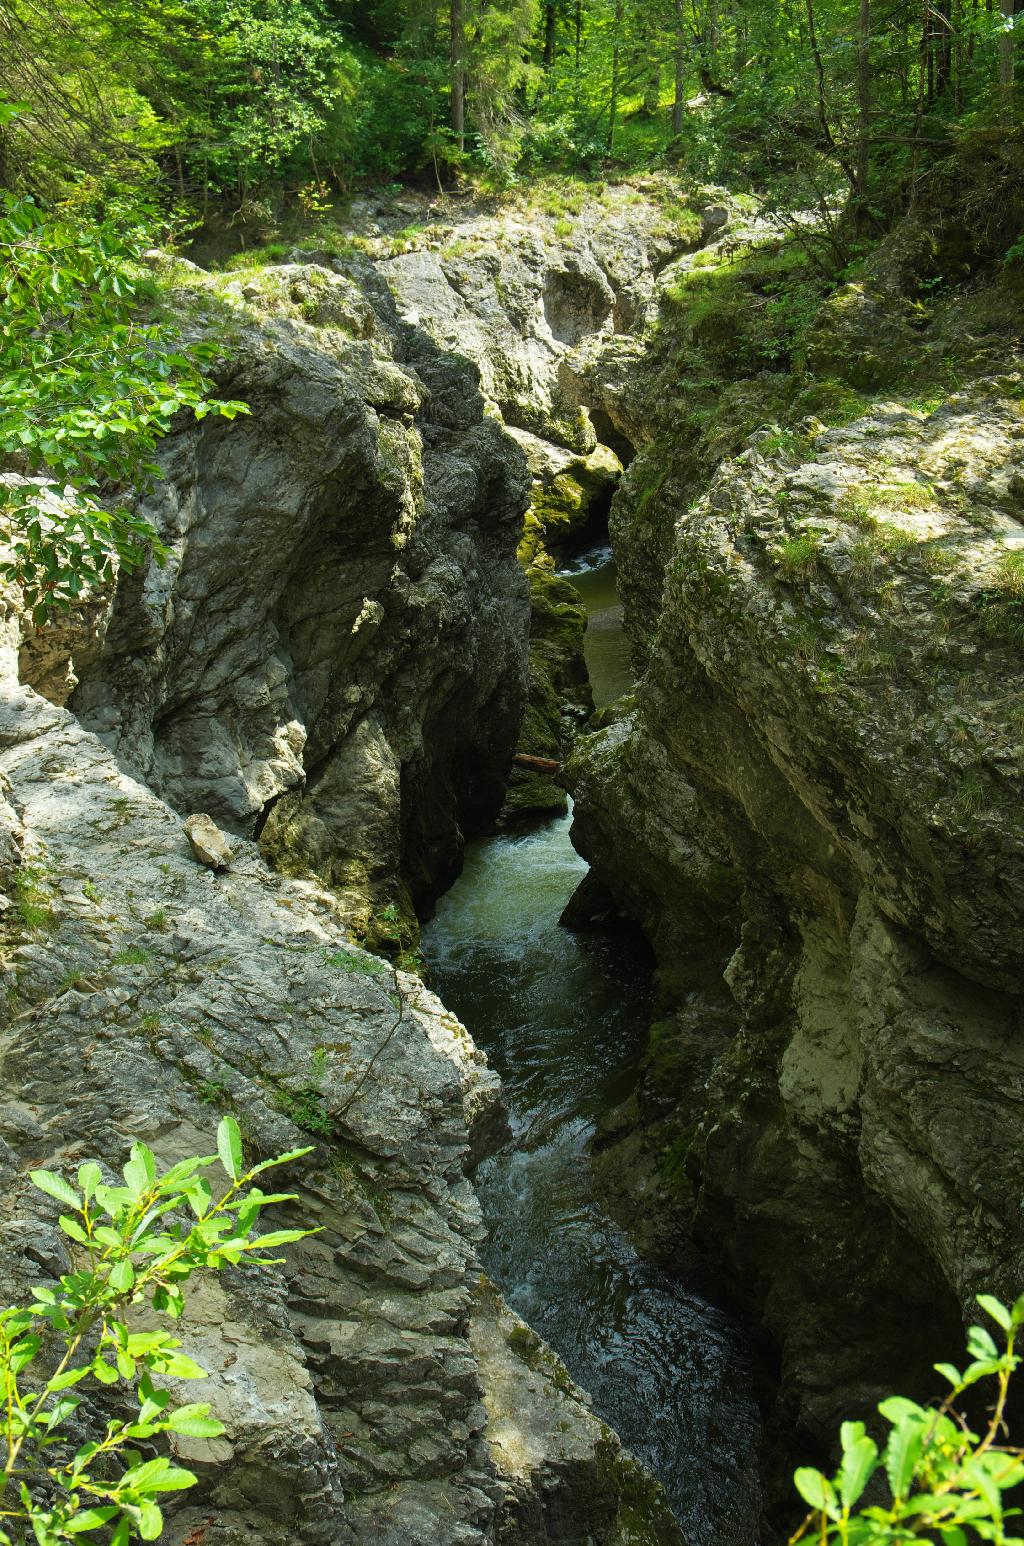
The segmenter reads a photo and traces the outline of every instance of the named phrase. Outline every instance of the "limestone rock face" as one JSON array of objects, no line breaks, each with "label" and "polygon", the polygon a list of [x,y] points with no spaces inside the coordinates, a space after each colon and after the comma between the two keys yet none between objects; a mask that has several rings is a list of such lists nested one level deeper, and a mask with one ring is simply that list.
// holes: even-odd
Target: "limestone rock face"
[{"label": "limestone rock face", "polygon": [[[611,499],[634,444],[608,410],[604,363],[623,351],[636,360],[643,332],[656,313],[662,273],[718,227],[706,197],[692,197],[675,178],[663,175],[607,186],[596,199],[566,188],[496,214],[454,201],[411,203],[403,215],[418,207],[421,223],[389,237],[371,219],[371,248],[402,315],[445,348],[475,363],[490,412],[503,420],[527,455],[533,482],[520,556],[529,573],[532,599],[528,710],[517,750],[560,759],[592,707],[583,652],[584,613],[568,584],[551,573],[557,558],[603,538]],[[531,819],[566,808],[558,784],[516,768],[503,815],[510,820]]]},{"label": "limestone rock face", "polygon": [[1021,374],[1014,359],[1003,375],[980,377],[936,407],[880,402],[840,429],[809,421],[802,436],[763,432],[689,504],[668,450],[654,480],[632,471],[615,517],[637,594],[655,619],[635,709],[580,745],[570,769],[579,845],[624,909],[644,922],[658,950],[667,1012],[654,1033],[640,1098],[611,1122],[599,1166],[625,1212],[643,1194],[651,1244],[670,1258],[683,1250],[692,1223],[783,1349],[782,1399],[792,1417],[823,1434],[901,1380],[931,1391],[931,1361],[958,1351],[960,1314],[979,1290],[1018,1293],[1024,1265],[1016,1155],[1024,1138],[1018,1097],[1024,1070],[1024,962],[1019,929],[1024,903],[1024,654]]},{"label": "limestone rock face", "polygon": [[[166,1537],[172,1546],[294,1542],[298,1546],[486,1546],[581,1541],[578,1519],[598,1546],[681,1544],[656,1486],[644,1477],[639,1515],[636,1469],[590,1412],[555,1357],[512,1318],[482,1279],[474,1251],[482,1223],[465,1165],[503,1134],[499,1084],[463,1028],[417,980],[354,947],[332,894],[268,870],[255,844],[239,837],[229,871],[197,866],[177,812],[121,769],[105,745],[62,710],[8,681],[0,701],[0,890],[9,904],[0,919],[6,1018],[0,1036],[4,1081],[0,1104],[0,1216],[5,1242],[0,1281],[3,1302],[68,1268],[68,1243],[51,1204],[27,1182],[32,1166],[69,1170],[91,1155],[119,1167],[133,1139],[147,1140],[164,1163],[207,1151],[221,1110],[232,1109],[256,1158],[311,1144],[315,1150],[281,1177],[300,1199],[276,1218],[323,1230],[288,1250],[284,1267],[197,1279],[180,1330],[186,1349],[212,1373],[203,1393],[228,1427],[223,1439],[172,1441],[202,1479],[172,1514]],[[538,1357],[524,1361],[514,1332],[527,1336]]]},{"label": "limestone rock face", "polygon": [[80,682],[69,704],[129,768],[183,812],[201,810],[232,834],[259,838],[280,869],[316,873],[348,900],[350,914],[371,939],[381,932],[408,939],[414,925],[409,901],[427,901],[457,870],[463,833],[491,817],[498,807],[524,701],[529,600],[514,556],[530,484],[523,454],[484,412],[473,367],[440,353],[423,333],[398,323],[385,290],[366,281],[373,303],[351,280],[318,266],[284,265],[240,279],[182,268],[176,302],[191,331],[220,338],[230,362],[216,368],[221,392],[249,403],[249,416],[189,423],[161,443],[161,480],[143,507],[169,551],[167,562],[119,582],[101,649],[74,667]]},{"label": "limestone rock face", "polygon": [[698,243],[704,230],[702,207],[687,207],[681,189],[666,180],[650,179],[647,186],[609,186],[600,199],[491,214],[451,211],[434,223],[438,239],[378,261],[403,315],[448,349],[472,360],[480,370],[482,389],[508,425],[587,456],[603,438],[603,423],[593,424],[579,401],[569,402],[559,381],[562,365],[582,345],[642,331],[656,299],[659,273],[679,254]]}]

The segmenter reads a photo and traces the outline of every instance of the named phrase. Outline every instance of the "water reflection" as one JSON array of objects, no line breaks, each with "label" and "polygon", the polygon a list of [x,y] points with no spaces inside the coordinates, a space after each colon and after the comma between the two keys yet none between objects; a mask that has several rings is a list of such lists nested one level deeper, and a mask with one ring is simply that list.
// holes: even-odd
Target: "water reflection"
[{"label": "water reflection", "polygon": [[622,608],[617,589],[616,565],[611,547],[596,550],[568,564],[560,572],[574,584],[586,604],[588,619],[585,653],[596,707],[600,708],[631,691],[634,684],[622,622]]}]

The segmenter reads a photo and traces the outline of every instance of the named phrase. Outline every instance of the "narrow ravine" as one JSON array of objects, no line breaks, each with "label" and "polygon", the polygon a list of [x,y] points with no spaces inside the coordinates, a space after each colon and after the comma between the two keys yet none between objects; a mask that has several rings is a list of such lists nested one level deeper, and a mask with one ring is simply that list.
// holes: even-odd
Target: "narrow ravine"
[{"label": "narrow ravine", "polygon": [[[599,1115],[631,1092],[649,1021],[649,965],[641,944],[628,936],[571,933],[558,924],[563,909],[587,868],[570,844],[568,816],[527,832],[504,833],[473,845],[460,881],[442,901],[423,938],[435,988],[469,1028],[503,1078],[513,1131],[512,1143],[480,1167],[476,1180],[489,1230],[483,1263],[516,1309],[556,1348],[579,1383],[592,1394],[596,1410],[664,1483],[691,1546],[752,1546],[757,1539],[759,1423],[746,1348],[735,1324],[696,1292],[642,1260],[594,1196],[587,1151]],[[603,548],[572,565],[571,577],[584,596],[591,619],[587,653],[596,702],[605,704],[631,686],[610,550]]]}]

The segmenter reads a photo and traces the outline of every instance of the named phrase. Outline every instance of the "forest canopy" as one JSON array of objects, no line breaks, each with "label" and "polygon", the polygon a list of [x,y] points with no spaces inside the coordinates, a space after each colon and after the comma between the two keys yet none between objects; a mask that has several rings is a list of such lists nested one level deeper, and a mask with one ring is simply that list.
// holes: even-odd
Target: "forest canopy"
[{"label": "forest canopy", "polygon": [[836,175],[866,207],[965,130],[1002,126],[1014,114],[1020,0],[442,0],[10,0],[0,11],[4,97],[21,110],[0,132],[0,187],[45,198],[123,194],[203,214],[215,203],[242,210],[248,201],[287,198],[313,210],[366,181],[421,179],[446,185],[467,171],[497,190],[547,167],[575,174],[666,159],[696,178],[742,180],[757,189],[780,178]]}]

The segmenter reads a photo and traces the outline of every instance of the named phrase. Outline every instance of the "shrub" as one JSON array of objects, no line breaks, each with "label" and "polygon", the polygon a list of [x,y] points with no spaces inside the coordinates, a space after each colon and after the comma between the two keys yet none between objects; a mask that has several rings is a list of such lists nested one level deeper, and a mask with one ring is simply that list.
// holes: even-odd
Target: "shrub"
[{"label": "shrub", "polygon": [[[185,1159],[161,1174],[147,1145],[136,1143],[123,1170],[124,1185],[108,1185],[99,1163],[87,1162],[77,1170],[77,1187],[58,1173],[31,1171],[33,1185],[67,1209],[58,1222],[70,1241],[74,1265],[54,1286],[36,1285],[30,1304],[0,1312],[0,1546],[21,1546],[28,1538],[43,1546],[72,1540],[86,1546],[127,1546],[132,1539],[155,1540],[163,1530],[160,1496],[192,1487],[197,1477],[158,1452],[147,1458],[135,1447],[165,1433],[210,1438],[225,1431],[204,1402],[172,1407],[169,1394],[153,1378],[201,1379],[207,1376],[166,1329],[131,1331],[127,1322],[132,1307],[146,1305],[174,1321],[184,1312],[184,1286],[196,1271],[247,1261],[260,1266],[277,1265],[281,1258],[259,1254],[316,1232],[296,1228],[253,1234],[264,1206],[294,1199],[292,1194],[266,1194],[252,1182],[264,1172],[311,1152],[302,1148],[244,1169],[240,1130],[232,1117],[223,1118],[217,1132],[217,1155]],[[86,1405],[74,1389],[121,1384],[131,1387],[139,1409],[131,1419],[109,1418],[101,1431],[91,1402]],[[219,1160],[228,1184],[218,1199],[202,1172]]]},{"label": "shrub", "polygon": [[139,255],[150,243],[143,213],[123,210],[96,222],[81,220],[82,211],[43,210],[31,198],[0,194],[0,457],[38,477],[0,479],[0,521],[12,552],[0,566],[0,575],[19,584],[38,624],[56,607],[72,604],[87,585],[110,578],[116,566],[136,568],[157,535],[151,526],[118,502],[114,491],[137,491],[155,470],[150,459],[153,447],[182,409],[200,418],[211,412],[231,418],[246,410],[244,403],[213,400],[200,365],[211,353],[201,345],[186,350],[175,330],[162,322],[143,322],[138,315]]},{"label": "shrub", "polygon": [[[963,1371],[945,1363],[934,1366],[952,1388],[945,1400],[932,1409],[895,1395],[878,1406],[890,1430],[882,1452],[860,1422],[846,1422],[841,1429],[842,1461],[832,1478],[813,1468],[802,1468],[795,1473],[796,1488],[812,1510],[791,1541],[838,1542],[845,1546],[910,1546],[919,1541],[941,1542],[943,1546],[968,1546],[969,1541],[988,1541],[1000,1546],[1024,1546],[1024,1536],[1006,1533],[1005,1522],[1021,1510],[1006,1506],[1005,1494],[1024,1481],[1024,1451],[1007,1445],[1005,1417],[1010,1380],[1020,1361],[1014,1346],[1024,1319],[1024,1294],[1009,1309],[991,1296],[979,1295],[977,1301],[1003,1332],[1004,1350],[1000,1350],[987,1330],[976,1325],[969,1330],[967,1349],[971,1361]],[[996,1397],[984,1433],[975,1433],[957,1405],[966,1391],[986,1379],[996,1380]],[[854,1512],[872,1482],[880,1500]]]}]

